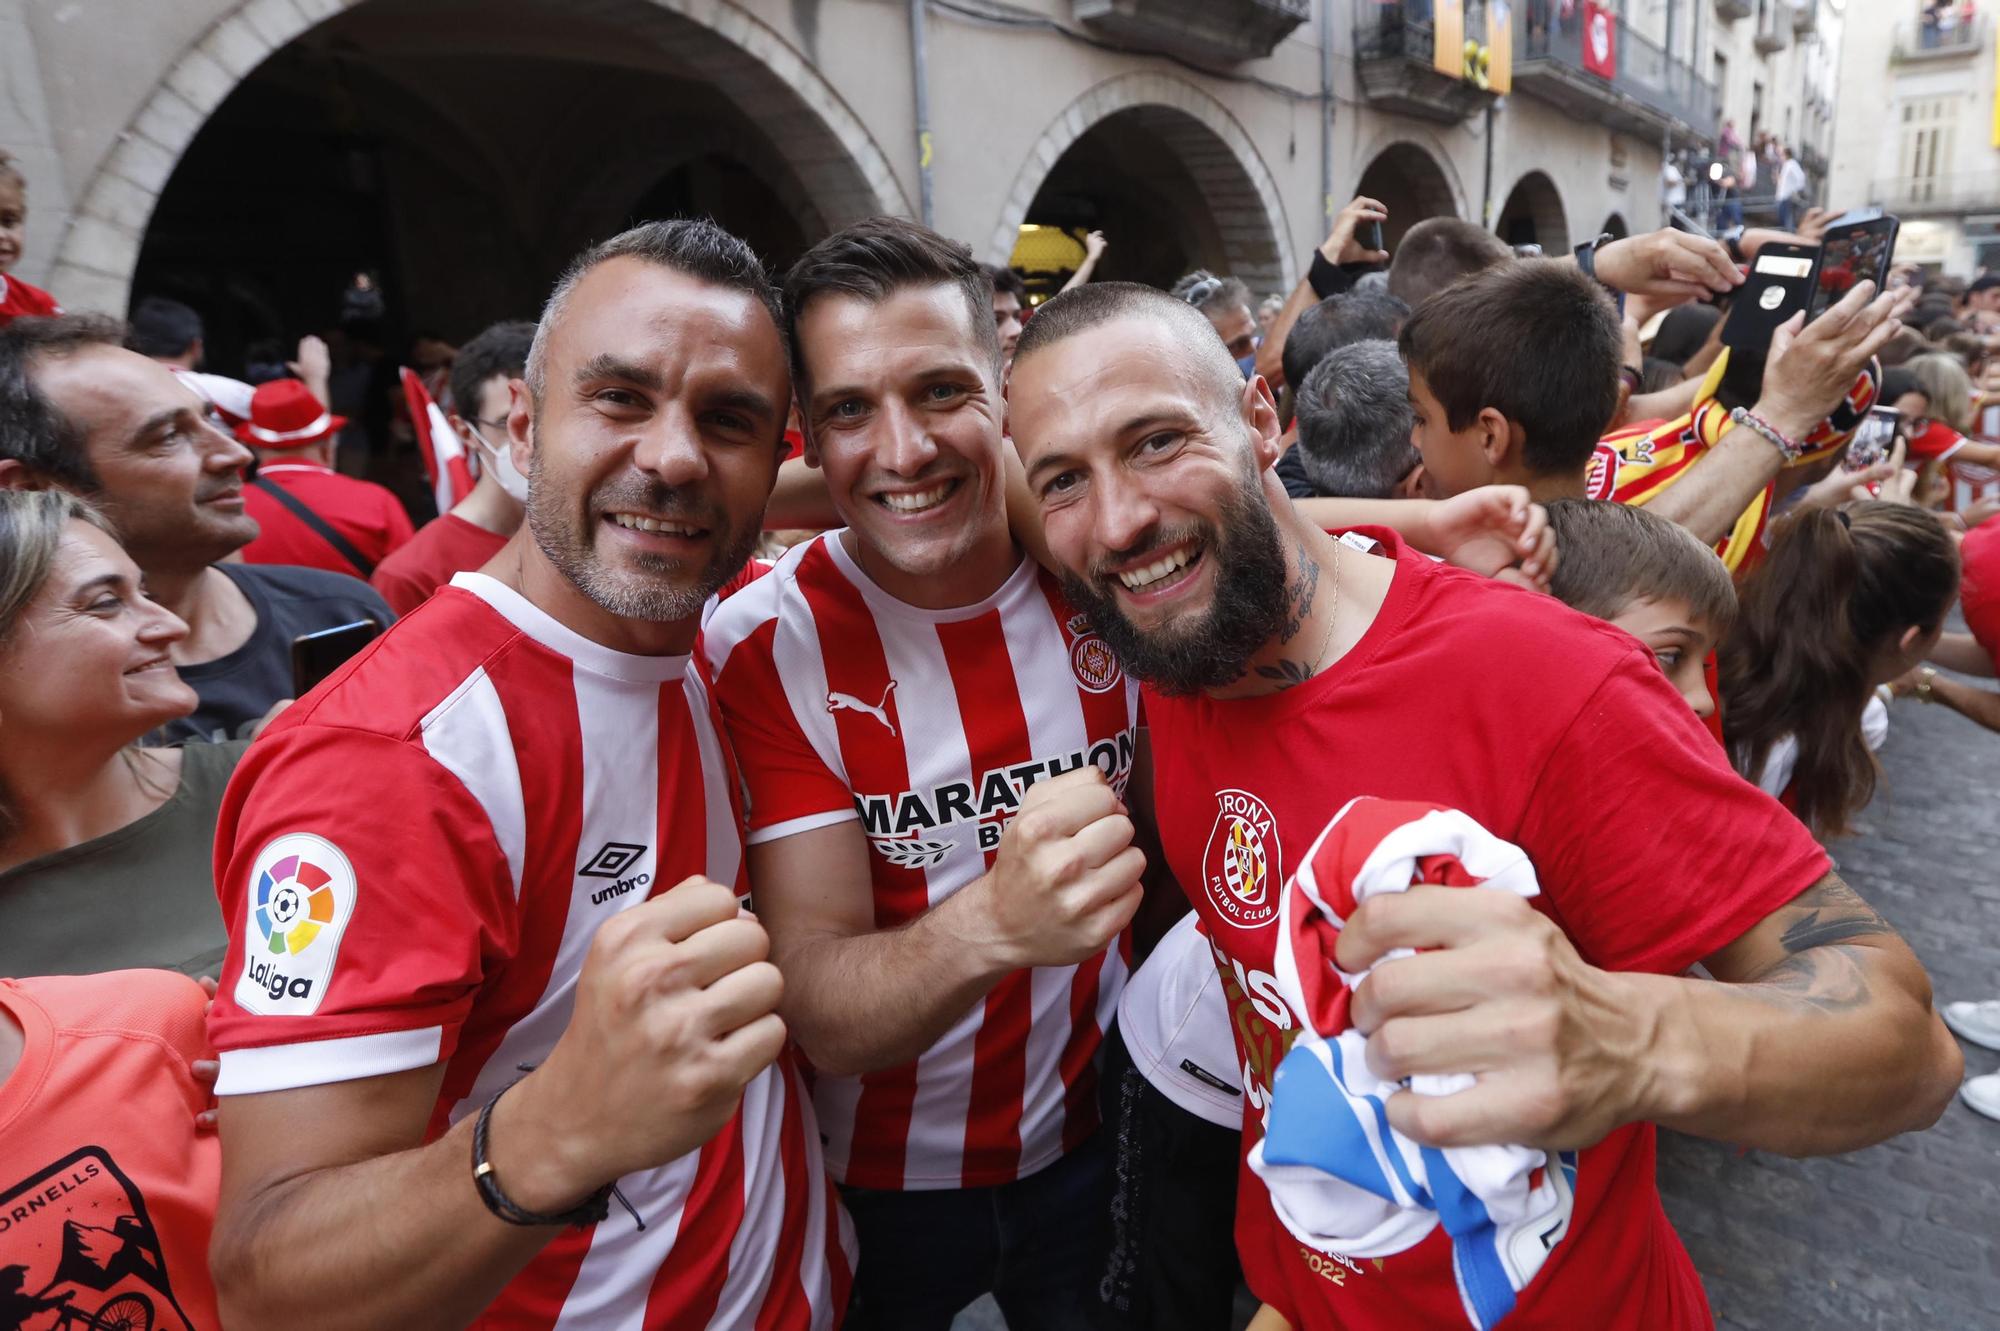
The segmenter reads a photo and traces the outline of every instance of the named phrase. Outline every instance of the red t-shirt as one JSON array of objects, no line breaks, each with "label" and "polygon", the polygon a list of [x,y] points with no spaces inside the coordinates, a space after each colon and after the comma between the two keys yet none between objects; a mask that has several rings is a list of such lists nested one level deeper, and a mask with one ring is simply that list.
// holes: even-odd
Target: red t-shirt
[{"label": "red t-shirt", "polygon": [[25,1045],[20,1063],[0,1084],[0,1268],[24,1267],[18,1288],[0,1288],[0,1326],[49,1327],[57,1315],[49,1303],[67,1296],[67,1306],[105,1326],[148,1325],[156,1331],[210,1331],[219,1324],[206,1258],[220,1184],[220,1146],[215,1134],[196,1131],[196,1116],[210,1105],[210,1094],[192,1077],[191,1060],[210,1056],[202,1028],[206,997],[194,980],[168,971],[130,970],[83,976],[0,980],[0,1005],[21,1029]]},{"label": "red t-shirt", "polygon": [[[414,528],[399,500],[384,486],[339,474],[315,462],[287,461],[264,464],[258,477],[280,487],[311,510],[349,542],[371,564],[376,564],[414,536]],[[246,511],[259,522],[260,535],[243,549],[244,562],[304,566],[355,576],[366,574],[276,499],[253,484],[244,489]]]},{"label": "red t-shirt", "polygon": [[1942,421],[1932,420],[1925,431],[1908,437],[1906,454],[1912,463],[1951,458],[1963,445],[1965,437]]},{"label": "red t-shirt", "polygon": [[1962,566],[1960,605],[1969,630],[2000,671],[2000,519],[1993,519],[1975,527],[1965,537],[1960,547]]},{"label": "red t-shirt", "polygon": [[[1155,771],[1156,816],[1167,860],[1220,953],[1246,1087],[1245,1152],[1261,1132],[1261,1103],[1297,1023],[1277,1000],[1272,974],[1279,888],[1312,838],[1348,799],[1363,795],[1434,802],[1463,811],[1531,856],[1544,894],[1533,903],[1561,926],[1586,960],[1605,969],[1677,974],[1729,942],[1826,873],[1827,856],[1781,806],[1739,778],[1635,638],[1547,598],[1431,562],[1379,533],[1399,565],[1375,622],[1351,652],[1312,680],[1280,694],[1234,701],[1146,695]],[[1655,1129],[1634,1123],[1578,1154],[1572,1226],[1508,1319],[1509,1330],[1657,1331],[1711,1326],[1700,1282],[1661,1207],[1654,1183]],[[1464,1327],[1443,1229],[1409,1251],[1377,1261],[1345,1262],[1303,1249],[1274,1217],[1261,1182],[1242,1171],[1236,1237],[1251,1289],[1302,1328]]]},{"label": "red t-shirt", "polygon": [[47,291],[0,272],[0,327],[4,327],[16,318],[58,315],[63,313],[62,308]]},{"label": "red t-shirt", "polygon": [[381,561],[370,581],[399,617],[407,615],[459,572],[480,570],[510,539],[448,512],[418,529],[414,536]]}]

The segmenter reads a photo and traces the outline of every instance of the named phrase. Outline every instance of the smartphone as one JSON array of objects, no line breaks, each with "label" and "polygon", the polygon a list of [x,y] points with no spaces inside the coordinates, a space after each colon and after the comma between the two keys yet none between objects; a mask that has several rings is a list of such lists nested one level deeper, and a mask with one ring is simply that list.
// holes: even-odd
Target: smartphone
[{"label": "smartphone", "polygon": [[1891,214],[1829,228],[1823,236],[1808,321],[1816,317],[1863,280],[1873,282],[1878,293],[1885,287],[1896,244],[1900,221]]},{"label": "smartphone", "polygon": [[1842,470],[1851,473],[1862,472],[1888,458],[1892,451],[1895,438],[1902,425],[1900,414],[1891,406],[1875,405],[1856,428],[1842,459]]},{"label": "smartphone", "polygon": [[329,676],[382,632],[382,626],[373,619],[364,619],[296,637],[292,644],[293,697],[301,697]]},{"label": "smartphone", "polygon": [[1721,336],[1722,344],[1748,352],[1764,353],[1777,327],[1809,305],[1820,248],[1815,246],[1774,241],[1761,247],[1744,283],[1732,293]]},{"label": "smartphone", "polygon": [[1371,251],[1381,251],[1386,249],[1381,220],[1369,219],[1360,223],[1356,231],[1356,241],[1364,249]]}]

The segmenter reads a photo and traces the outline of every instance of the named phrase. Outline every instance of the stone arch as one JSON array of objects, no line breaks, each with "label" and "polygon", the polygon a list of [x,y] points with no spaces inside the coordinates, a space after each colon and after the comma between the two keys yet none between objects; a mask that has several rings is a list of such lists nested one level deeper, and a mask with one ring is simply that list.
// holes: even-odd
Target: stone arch
[{"label": "stone arch", "polygon": [[1629,226],[1621,212],[1614,211],[1605,218],[1599,234],[1609,233],[1613,238],[1623,239],[1631,235]]},{"label": "stone arch", "polygon": [[1198,86],[1178,76],[1149,71],[1123,74],[1093,86],[1062,111],[1041,134],[1018,171],[988,245],[989,262],[1007,264],[1020,228],[1043,185],[1064,155],[1090,131],[1115,116],[1144,128],[1169,148],[1194,181],[1212,215],[1225,266],[1257,292],[1289,290],[1298,281],[1283,204],[1276,182],[1245,128],[1223,104]]},{"label": "stone arch", "polygon": [[[237,0],[221,18],[176,58],[84,186],[57,250],[50,281],[72,308],[123,310],[153,207],[187,147],[214,110],[269,56],[322,23],[369,4],[372,0]],[[755,106],[761,123],[781,146],[820,218],[832,226],[882,211],[910,215],[911,204],[886,155],[832,86],[772,28],[730,0],[569,0],[564,13],[616,16],[641,31],[634,35],[673,40],[676,55],[697,60],[718,86]]]},{"label": "stone arch", "polygon": [[1559,190],[1550,176],[1538,169],[1521,176],[1509,192],[1494,224],[1494,232],[1510,244],[1538,243],[1546,255],[1554,257],[1567,253],[1571,245],[1565,208]]},{"label": "stone arch", "polygon": [[1369,196],[1384,204],[1390,216],[1383,229],[1386,244],[1392,250],[1407,231],[1418,222],[1433,217],[1462,217],[1460,200],[1444,160],[1417,141],[1399,137],[1380,146],[1357,179],[1353,194]]}]

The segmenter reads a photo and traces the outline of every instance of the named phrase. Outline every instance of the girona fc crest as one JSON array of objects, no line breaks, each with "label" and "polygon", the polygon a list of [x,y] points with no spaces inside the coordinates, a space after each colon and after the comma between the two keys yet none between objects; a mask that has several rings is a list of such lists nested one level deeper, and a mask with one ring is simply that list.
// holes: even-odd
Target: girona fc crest
[{"label": "girona fc crest", "polygon": [[1092,693],[1104,693],[1117,686],[1121,679],[1121,667],[1108,645],[1093,633],[1075,639],[1071,646],[1071,660],[1074,675],[1081,687]]},{"label": "girona fc crest", "polygon": [[1276,917],[1278,894],[1283,878],[1282,853],[1273,814],[1261,799],[1240,789],[1217,791],[1218,815],[1204,852],[1202,864],[1203,883],[1209,902],[1225,921],[1242,928],[1256,928]]}]

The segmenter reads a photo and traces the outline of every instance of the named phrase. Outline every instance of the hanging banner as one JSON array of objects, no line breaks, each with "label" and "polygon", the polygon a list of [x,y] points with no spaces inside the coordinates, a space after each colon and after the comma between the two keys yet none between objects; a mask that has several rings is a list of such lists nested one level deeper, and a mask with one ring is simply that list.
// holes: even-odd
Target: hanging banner
[{"label": "hanging banner", "polygon": [[1464,61],[1464,0],[1436,0],[1433,19],[1434,37],[1433,66],[1436,71],[1455,79],[1462,77]]},{"label": "hanging banner", "polygon": [[1582,62],[1587,71],[1607,80],[1615,79],[1617,60],[1616,42],[1617,22],[1614,13],[1591,0],[1583,0],[1584,27],[1582,37]]},{"label": "hanging banner", "polygon": [[1511,3],[1507,0],[1487,0],[1487,49],[1484,55],[1487,91],[1506,96],[1511,90],[1511,38],[1512,32]]}]

